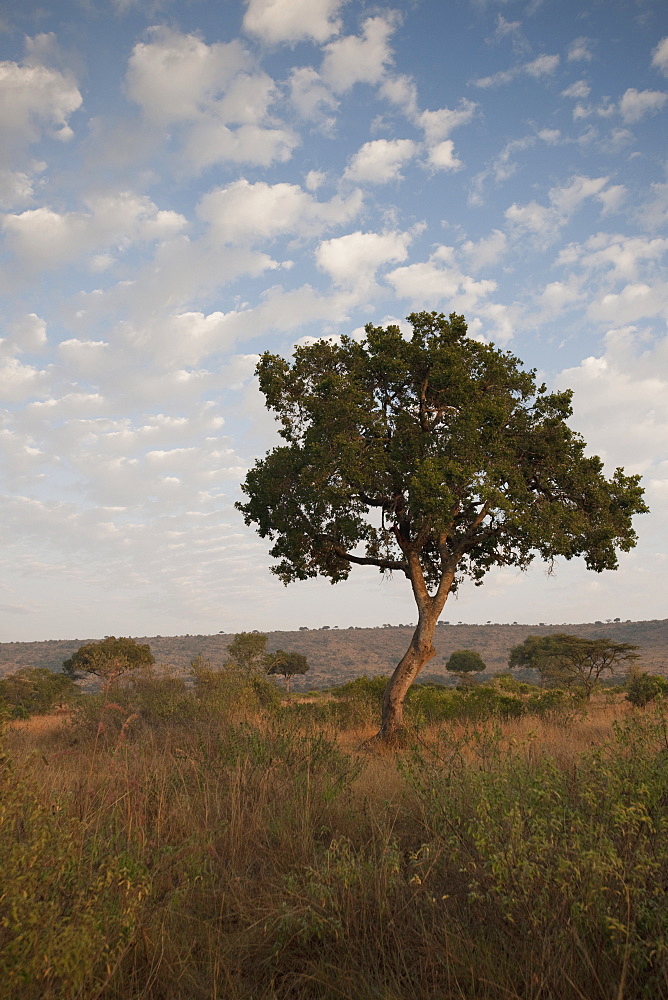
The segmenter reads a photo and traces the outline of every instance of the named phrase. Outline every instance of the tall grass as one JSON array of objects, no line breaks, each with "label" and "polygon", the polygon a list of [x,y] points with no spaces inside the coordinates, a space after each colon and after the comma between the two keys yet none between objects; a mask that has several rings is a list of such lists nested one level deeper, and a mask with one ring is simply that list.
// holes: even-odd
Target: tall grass
[{"label": "tall grass", "polygon": [[276,705],[255,689],[232,692],[202,682],[197,692],[147,676],[141,683],[87,699],[69,723],[45,728],[33,720],[7,732],[0,774],[0,999],[5,1000],[209,1000],[384,1000],[472,998],[486,1000],[648,1000],[668,996],[668,747],[664,715],[613,706],[591,707],[596,718],[573,714],[512,717],[480,709],[443,724],[416,713],[413,742],[396,754],[355,751],[372,717],[363,706],[321,710]]}]

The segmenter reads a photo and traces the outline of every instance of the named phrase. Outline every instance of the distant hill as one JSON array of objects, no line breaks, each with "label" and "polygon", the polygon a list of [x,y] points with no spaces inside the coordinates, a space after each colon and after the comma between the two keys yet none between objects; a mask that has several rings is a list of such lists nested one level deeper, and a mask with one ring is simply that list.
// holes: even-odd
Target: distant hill
[{"label": "distant hill", "polygon": [[[637,645],[642,658],[637,662],[641,669],[668,675],[668,619],[639,622],[543,625],[438,625],[435,642],[438,653],[419,676],[422,681],[440,679],[446,674],[445,663],[453,651],[464,648],[476,650],[493,673],[505,670],[510,649],[529,636],[562,632],[590,638],[605,638]],[[291,632],[274,631],[266,632],[269,652],[280,648],[305,654],[310,665],[309,674],[295,679],[295,690],[317,689],[341,683],[363,674],[374,675],[391,673],[408,646],[414,628],[406,626],[373,628],[322,629]],[[221,666],[227,657],[227,645],[234,639],[234,633],[210,635],[136,637],[140,642],[149,644],[157,662],[186,673],[194,657],[201,656],[215,667]],[[0,643],[0,677],[24,667],[45,667],[58,672],[64,661],[89,639],[74,639],[21,643]]]}]

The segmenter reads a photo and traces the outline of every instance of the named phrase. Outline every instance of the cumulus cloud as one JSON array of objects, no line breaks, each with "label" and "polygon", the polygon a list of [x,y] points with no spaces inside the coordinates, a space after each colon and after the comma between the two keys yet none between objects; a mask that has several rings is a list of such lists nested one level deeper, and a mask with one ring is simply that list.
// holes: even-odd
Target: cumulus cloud
[{"label": "cumulus cloud", "polygon": [[632,124],[638,122],[648,115],[655,114],[662,110],[668,98],[668,93],[650,90],[640,91],[634,88],[629,88],[624,93],[619,104],[619,109],[625,123]]},{"label": "cumulus cloud", "polygon": [[663,75],[668,77],[668,36],[661,39],[653,51],[652,56],[651,65],[659,70]]},{"label": "cumulus cloud", "polygon": [[402,178],[401,168],[415,156],[417,149],[416,145],[412,140],[404,139],[385,140],[379,139],[364,144],[351,159],[349,164],[344,173],[345,178],[357,183],[384,183]]},{"label": "cumulus cloud", "polygon": [[496,282],[488,279],[478,281],[463,272],[456,258],[456,252],[453,247],[441,245],[432,253],[427,261],[411,264],[397,268],[387,274],[386,279],[400,298],[407,299],[420,308],[439,307],[446,301],[449,309],[467,314],[474,313],[491,292],[496,289]]},{"label": "cumulus cloud", "polygon": [[238,72],[252,68],[251,58],[239,41],[208,45],[195,35],[182,33],[164,26],[150,28],[148,35],[150,41],[136,44],[130,56],[126,78],[126,91],[129,97],[141,107],[147,117],[159,124],[196,120],[203,109],[217,101]]},{"label": "cumulus cloud", "polygon": [[291,101],[299,114],[303,119],[321,124],[328,132],[334,128],[335,118],[332,114],[338,106],[338,102],[329,89],[324,83],[319,73],[312,67],[297,67],[291,72],[289,81]]},{"label": "cumulus cloud", "polygon": [[3,224],[8,250],[30,270],[56,267],[97,249],[111,244],[128,246],[137,241],[143,242],[161,240],[181,230],[186,224],[185,218],[172,210],[160,210],[149,198],[130,191],[91,196],[87,201],[87,211],[60,213],[45,206],[6,216]]},{"label": "cumulus cloud", "polygon": [[347,197],[337,195],[327,202],[321,202],[297,185],[282,183],[272,185],[262,181],[252,184],[243,178],[225,187],[210,192],[201,199],[197,209],[199,217],[209,224],[214,239],[222,243],[252,243],[291,234],[308,235],[317,234],[328,228],[348,222],[358,214],[362,205],[362,196],[359,190],[352,191]]},{"label": "cumulus cloud", "polygon": [[242,26],[246,32],[256,35],[263,41],[269,44],[275,44],[283,42],[292,43],[305,39],[321,43],[340,31],[341,22],[337,15],[346,0],[245,0],[246,9]]},{"label": "cumulus cloud", "polygon": [[322,78],[335,93],[345,93],[357,83],[377,84],[382,81],[387,67],[393,62],[393,53],[389,43],[398,22],[396,16],[392,11],[387,13],[367,18],[363,23],[361,36],[351,35],[343,37],[327,44],[321,71]]},{"label": "cumulus cloud", "polygon": [[561,96],[582,100],[587,98],[591,91],[590,85],[584,80],[576,81],[561,92]]},{"label": "cumulus cloud", "polygon": [[472,269],[477,271],[498,263],[506,253],[508,244],[506,234],[495,228],[489,235],[477,241],[467,241],[463,243],[460,249],[463,255]]},{"label": "cumulus cloud", "polygon": [[208,45],[197,36],[160,26],[149,30],[149,41],[136,44],[129,61],[125,84],[128,97],[139,105],[148,121],[157,128],[179,126],[183,132],[182,157],[188,166],[198,171],[222,161],[267,165],[288,160],[299,140],[291,130],[270,116],[269,110],[276,97],[276,85],[267,74],[258,70],[248,52],[238,40]]},{"label": "cumulus cloud", "polygon": [[551,242],[560,230],[587,199],[596,198],[600,201],[605,209],[610,210],[610,205],[618,202],[622,192],[607,187],[609,181],[608,177],[591,178],[584,175],[576,175],[567,184],[551,188],[548,194],[549,205],[542,205],[534,200],[522,205],[514,203],[505,212],[505,216],[515,234],[532,234],[544,242]]},{"label": "cumulus cloud", "polygon": [[409,233],[395,232],[381,233],[357,231],[341,237],[322,242],[316,250],[316,261],[319,268],[328,274],[337,285],[356,288],[366,292],[373,286],[376,273],[382,265],[405,260],[408,254],[408,247],[412,238]]},{"label": "cumulus cloud", "polygon": [[0,61],[0,128],[3,134],[3,141],[0,147],[0,163],[10,164],[15,156],[20,154],[26,146],[39,140],[45,130],[57,137],[68,139],[72,134],[69,122],[71,117],[82,105],[82,96],[72,74],[43,64],[39,56],[44,54],[44,46],[30,44],[33,40],[27,39],[27,57],[22,64],[12,61]]}]

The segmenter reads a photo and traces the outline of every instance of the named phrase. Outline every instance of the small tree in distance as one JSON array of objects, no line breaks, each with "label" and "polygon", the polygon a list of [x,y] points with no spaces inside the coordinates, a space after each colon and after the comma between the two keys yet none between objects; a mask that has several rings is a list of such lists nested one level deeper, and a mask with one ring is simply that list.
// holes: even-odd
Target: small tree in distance
[{"label": "small tree in distance", "polygon": [[607,671],[612,674],[621,663],[638,660],[637,645],[619,643],[604,639],[593,640],[571,635],[554,633],[546,636],[529,636],[523,643],[510,650],[509,667],[531,667],[539,670],[543,682],[555,686],[580,686],[588,700],[592,692],[602,673]]},{"label": "small tree in distance", "polygon": [[126,672],[154,665],[155,659],[148,644],[139,644],[133,638],[108,636],[103,640],[83,645],[67,660],[63,664],[63,672],[75,680],[85,674],[90,674],[101,678],[107,685]]},{"label": "small tree in distance", "polygon": [[293,676],[305,674],[309,670],[309,665],[307,659],[304,655],[294,652],[289,652],[279,649],[272,657],[266,671],[270,675],[277,675],[282,676],[285,682],[287,695],[290,691],[290,683]]},{"label": "small tree in distance", "polygon": [[620,468],[607,480],[599,457],[585,455],[585,441],[566,423],[572,414],[570,391],[548,393],[512,354],[469,338],[463,316],[420,312],[408,316],[413,335],[407,339],[398,326],[366,327],[366,339],[321,340],[295,348],[292,363],[279,355],[263,353],[256,369],[267,406],[276,413],[284,443],[256,462],[241,486],[247,501],[237,505],[245,520],[273,542],[270,553],[278,561],[272,569],[284,583],[325,575],[333,584],[347,579],[353,565],[374,566],[382,573],[400,572],[409,580],[418,611],[418,622],[409,646],[386,687],[380,736],[389,740],[402,728],[405,694],[426,663],[436,654],[432,637],[447,598],[468,576],[478,586],[493,566],[528,567],[532,560],[583,557],[589,570],[617,569],[617,550],[628,551],[637,544],[631,516],[647,511],[638,475],[626,476]]},{"label": "small tree in distance", "polygon": [[486,669],[486,665],[479,654],[475,651],[467,649],[462,649],[452,653],[446,664],[446,670],[461,676],[467,675],[476,672],[481,672]]},{"label": "small tree in distance", "polygon": [[231,660],[228,666],[234,667],[248,678],[261,675],[265,670],[270,661],[270,656],[266,653],[267,635],[255,632],[241,632],[236,635],[234,640],[226,647]]}]

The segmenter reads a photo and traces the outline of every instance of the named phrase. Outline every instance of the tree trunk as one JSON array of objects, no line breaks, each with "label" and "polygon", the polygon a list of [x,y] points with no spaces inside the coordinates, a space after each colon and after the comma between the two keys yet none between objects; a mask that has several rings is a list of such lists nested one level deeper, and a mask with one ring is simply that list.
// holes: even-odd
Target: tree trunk
[{"label": "tree trunk", "polygon": [[382,722],[378,737],[385,741],[391,742],[403,727],[403,710],[405,697],[410,687],[426,663],[436,655],[436,650],[433,645],[433,637],[441,608],[430,607],[420,614],[418,624],[408,649],[394,671],[384,693],[382,709]]}]

